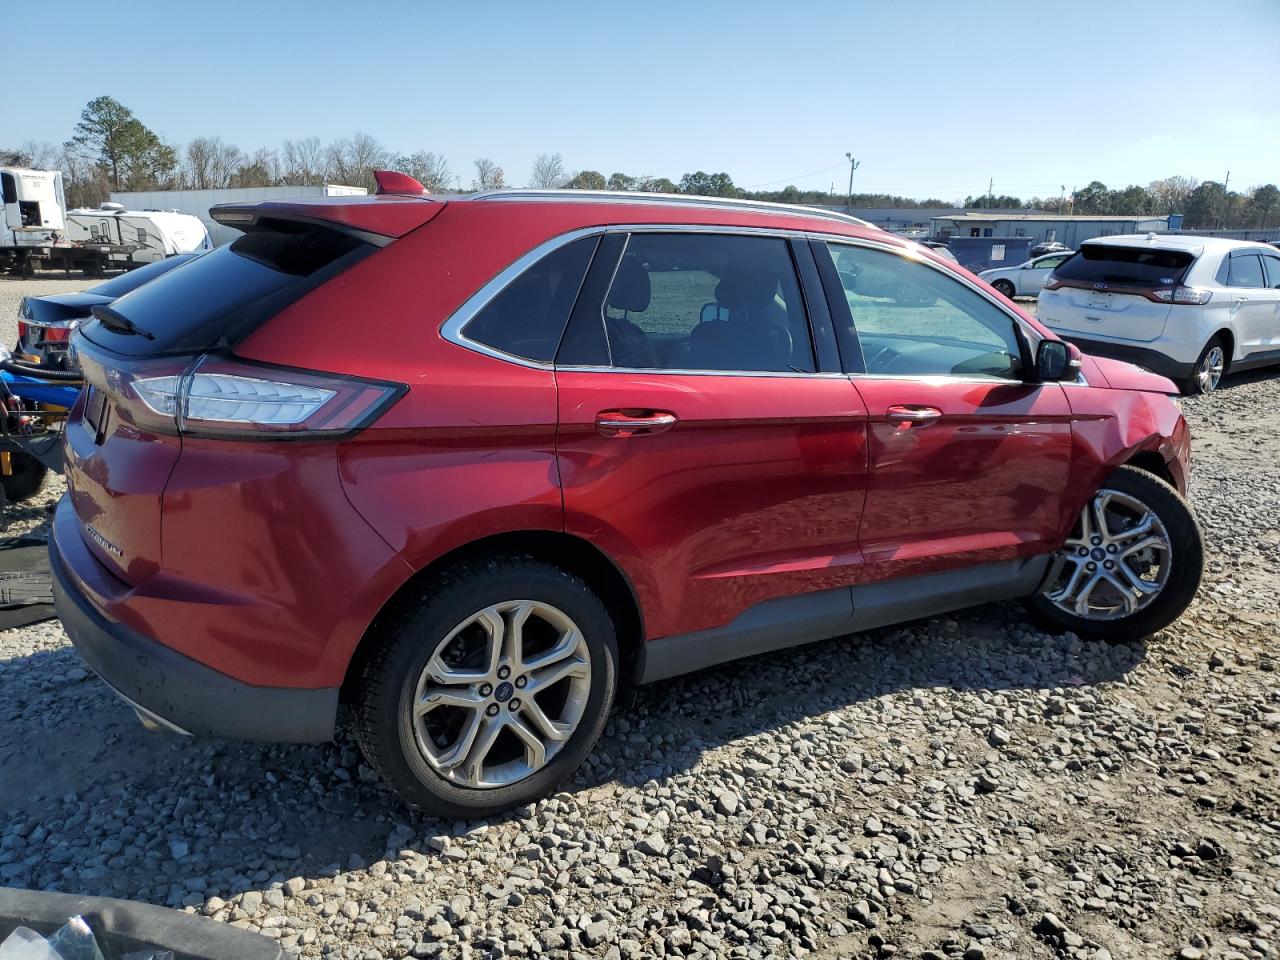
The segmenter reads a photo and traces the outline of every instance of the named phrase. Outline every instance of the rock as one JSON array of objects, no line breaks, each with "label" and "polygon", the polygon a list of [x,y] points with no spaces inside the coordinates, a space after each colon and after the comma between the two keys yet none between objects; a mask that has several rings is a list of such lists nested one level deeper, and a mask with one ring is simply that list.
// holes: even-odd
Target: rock
[{"label": "rock", "polygon": [[720,813],[726,816],[735,816],[741,804],[740,797],[734,791],[728,790],[722,790],[716,794],[716,810]]}]

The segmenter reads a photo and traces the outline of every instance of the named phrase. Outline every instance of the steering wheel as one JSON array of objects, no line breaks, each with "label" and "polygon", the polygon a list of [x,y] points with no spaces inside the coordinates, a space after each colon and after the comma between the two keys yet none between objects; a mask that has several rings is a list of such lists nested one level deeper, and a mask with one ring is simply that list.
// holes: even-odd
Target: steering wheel
[{"label": "steering wheel", "polygon": [[765,332],[770,341],[780,350],[785,357],[789,365],[793,356],[794,342],[790,330],[784,325],[775,321],[767,324]]}]

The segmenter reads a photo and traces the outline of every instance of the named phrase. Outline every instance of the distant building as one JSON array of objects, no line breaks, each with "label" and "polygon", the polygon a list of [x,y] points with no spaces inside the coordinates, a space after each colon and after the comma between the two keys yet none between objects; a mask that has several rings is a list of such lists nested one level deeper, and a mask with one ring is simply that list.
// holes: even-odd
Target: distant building
[{"label": "distant building", "polygon": [[288,186],[191,190],[119,191],[111,193],[111,200],[132,210],[169,211],[189,214],[200,217],[216,246],[232,241],[241,235],[241,231],[214,221],[207,212],[211,206],[223,203],[254,203],[272,200],[289,200],[327,196],[355,196],[368,194],[366,188],[332,184],[310,186]]},{"label": "distant building", "polygon": [[1009,214],[993,211],[973,211],[932,217],[932,238],[943,241],[963,237],[1027,237],[1038,243],[1055,241],[1074,249],[1087,240],[1102,236],[1167,232],[1181,226],[1181,215],[1156,217],[1131,215],[1125,216],[1090,216],[1056,215],[1028,212]]},{"label": "distant building", "polygon": [[[852,215],[887,231],[914,237],[927,237],[931,235],[932,221],[940,217],[963,214],[969,212],[962,208],[951,207],[931,208],[904,208],[900,207],[878,208],[853,207]],[[1037,213],[1042,211],[1019,209],[994,209],[983,212],[992,215]],[[844,204],[813,205],[838,212],[845,212],[849,208]]]}]

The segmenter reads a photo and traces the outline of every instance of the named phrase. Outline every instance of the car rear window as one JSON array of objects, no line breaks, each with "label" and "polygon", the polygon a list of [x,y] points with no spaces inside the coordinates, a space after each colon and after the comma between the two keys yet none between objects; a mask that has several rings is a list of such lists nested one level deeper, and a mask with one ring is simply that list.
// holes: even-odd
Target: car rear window
[{"label": "car rear window", "polygon": [[1076,254],[1056,268],[1055,274],[1059,279],[1135,287],[1158,288],[1178,285],[1195,259],[1195,255],[1184,251],[1096,244],[1084,244]]},{"label": "car rear window", "polygon": [[170,271],[115,301],[111,308],[129,322],[137,333],[94,321],[81,329],[86,337],[112,351],[128,355],[155,355],[198,351],[215,345],[232,346],[274,314],[378,248],[349,234],[323,226],[276,220],[260,222],[252,231],[178,269]]},{"label": "car rear window", "polygon": [[194,258],[194,255],[183,254],[151,263],[128,271],[121,275],[89,288],[85,292],[106,297],[119,298]]}]

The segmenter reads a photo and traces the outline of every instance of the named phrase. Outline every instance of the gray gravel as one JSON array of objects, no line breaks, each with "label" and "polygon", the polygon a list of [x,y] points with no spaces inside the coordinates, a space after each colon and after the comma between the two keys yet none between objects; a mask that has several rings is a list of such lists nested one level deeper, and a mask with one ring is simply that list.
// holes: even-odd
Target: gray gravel
[{"label": "gray gravel", "polygon": [[1273,957],[1280,920],[1280,792],[1274,782],[1280,746],[1280,680],[1276,673],[1280,549],[1280,377],[1230,378],[1221,393],[1185,404],[1196,437],[1193,500],[1211,541],[1205,589],[1182,621],[1146,644],[1095,645],[1039,632],[1009,603],[758,658],[643,689],[635,705],[618,710],[587,766],[564,792],[515,814],[486,822],[448,822],[407,814],[362,762],[350,737],[314,748],[181,740],[142,733],[129,713],[84,667],[53,623],[0,635],[0,884],[122,896],[175,906],[263,932],[299,955],[348,958],[528,956],[633,958],[657,956],[999,958]]}]

